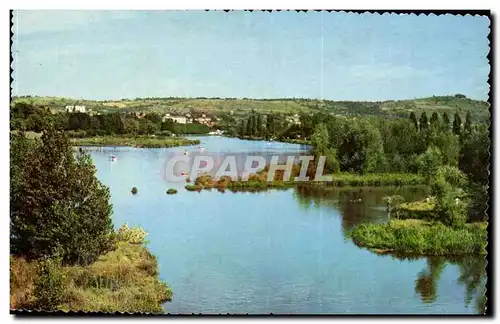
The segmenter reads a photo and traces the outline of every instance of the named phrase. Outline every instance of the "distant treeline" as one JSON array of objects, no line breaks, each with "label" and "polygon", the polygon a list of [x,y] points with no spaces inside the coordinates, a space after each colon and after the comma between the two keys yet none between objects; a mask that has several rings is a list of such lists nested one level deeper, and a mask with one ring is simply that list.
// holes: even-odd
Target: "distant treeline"
[{"label": "distant treeline", "polygon": [[39,132],[48,129],[51,125],[56,129],[70,131],[70,134],[85,136],[120,134],[136,134],[140,135],[161,133],[164,134],[172,133],[179,134],[205,134],[210,131],[209,127],[200,123],[180,124],[176,123],[169,119],[162,121],[162,117],[158,114],[154,113],[150,113],[146,114],[140,118],[132,113],[114,113],[94,115],[79,112],[71,113],[62,113],[52,114],[49,109],[28,104],[22,102],[18,102],[11,108],[10,117],[10,122],[11,130],[21,130]]}]

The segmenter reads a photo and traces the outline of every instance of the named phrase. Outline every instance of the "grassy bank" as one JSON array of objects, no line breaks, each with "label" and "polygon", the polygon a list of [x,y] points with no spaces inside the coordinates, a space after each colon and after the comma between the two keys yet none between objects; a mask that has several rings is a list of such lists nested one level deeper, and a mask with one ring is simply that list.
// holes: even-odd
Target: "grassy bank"
[{"label": "grassy bank", "polygon": [[[11,257],[10,274],[10,286],[11,290],[10,305],[11,309],[44,309],[43,301],[50,295],[51,300],[58,300],[55,309],[67,311],[120,312],[132,312],[163,313],[163,303],[172,299],[172,293],[166,284],[159,279],[157,260],[146,248],[144,238],[145,232],[140,229],[122,227],[118,235],[117,249],[101,256],[97,261],[88,266],[66,266],[56,265],[51,269],[49,280],[51,289],[46,288],[48,279],[39,276],[45,264],[40,261],[27,261],[23,258]],[[36,288],[44,282],[42,294]]]},{"label": "grassy bank", "polygon": [[392,220],[385,224],[363,224],[355,228],[352,232],[352,239],[356,245],[372,249],[377,252],[382,253],[387,253],[392,252],[405,254],[445,256],[454,255],[486,254],[485,250],[487,241],[487,223],[471,223],[467,224],[462,228],[454,228],[446,226],[441,223],[415,219],[408,219],[406,220]]},{"label": "grassy bank", "polygon": [[[234,191],[252,191],[269,189],[274,188],[285,188],[297,186],[305,187],[306,186],[317,188],[324,188],[345,187],[350,186],[354,187],[365,186],[377,186],[406,185],[413,186],[423,184],[424,180],[421,176],[414,174],[400,174],[396,173],[376,174],[370,174],[364,175],[344,173],[333,174],[333,180],[321,182],[317,181],[298,182],[294,181],[282,181],[283,177],[283,172],[276,172],[275,177],[273,181],[267,181],[267,168],[256,174],[250,174],[248,181],[243,181],[240,179],[236,181],[232,181],[229,177],[222,177],[217,182],[211,175],[201,175],[197,177],[193,185],[190,184],[185,187],[188,191],[198,191],[204,189],[228,189]],[[298,168],[294,168],[291,179],[298,174]]]},{"label": "grassy bank", "polygon": [[183,138],[162,137],[140,136],[95,136],[97,137],[75,138],[71,138],[71,143],[76,146],[125,146],[149,148],[165,148],[181,146],[194,145],[199,144],[200,140],[191,140]]}]

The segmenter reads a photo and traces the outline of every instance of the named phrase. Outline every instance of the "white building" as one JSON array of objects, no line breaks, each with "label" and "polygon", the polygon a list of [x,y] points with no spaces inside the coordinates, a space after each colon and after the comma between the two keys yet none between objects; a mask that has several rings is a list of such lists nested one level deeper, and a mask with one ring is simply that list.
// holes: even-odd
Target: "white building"
[{"label": "white building", "polygon": [[66,105],[65,108],[66,112],[73,113],[71,112],[76,112],[85,113],[86,111],[86,106],[78,105]]}]

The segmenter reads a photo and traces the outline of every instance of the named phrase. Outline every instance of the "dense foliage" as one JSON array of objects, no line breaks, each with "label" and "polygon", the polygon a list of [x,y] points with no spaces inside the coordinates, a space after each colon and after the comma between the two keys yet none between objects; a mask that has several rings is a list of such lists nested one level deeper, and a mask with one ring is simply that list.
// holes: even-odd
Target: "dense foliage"
[{"label": "dense foliage", "polygon": [[88,264],[96,260],[98,256],[112,248],[113,242],[111,215],[112,208],[109,202],[110,191],[95,177],[96,170],[89,156],[81,152],[75,154],[67,138],[60,132],[53,130],[46,130],[40,141],[30,140],[22,133],[11,135],[11,180],[10,187],[11,193],[10,206],[11,228],[11,252],[31,258],[37,258],[58,256],[66,263]]}]

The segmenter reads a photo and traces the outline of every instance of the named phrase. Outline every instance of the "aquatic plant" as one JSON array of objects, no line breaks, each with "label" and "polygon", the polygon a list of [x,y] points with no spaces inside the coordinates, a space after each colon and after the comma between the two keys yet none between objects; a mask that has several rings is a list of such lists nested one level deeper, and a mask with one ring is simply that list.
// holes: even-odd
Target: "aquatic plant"
[{"label": "aquatic plant", "polygon": [[169,194],[176,194],[177,192],[177,190],[173,188],[169,188],[171,189],[168,189],[166,193]]},{"label": "aquatic plant", "polygon": [[467,224],[462,228],[455,228],[445,225],[440,222],[435,222],[413,219],[406,220],[392,220],[385,224],[362,224],[356,227],[352,232],[351,237],[356,245],[373,249],[380,252],[394,252],[406,254],[427,255],[438,255],[442,256],[453,255],[486,254],[485,250],[487,239],[486,223],[473,223]]}]

